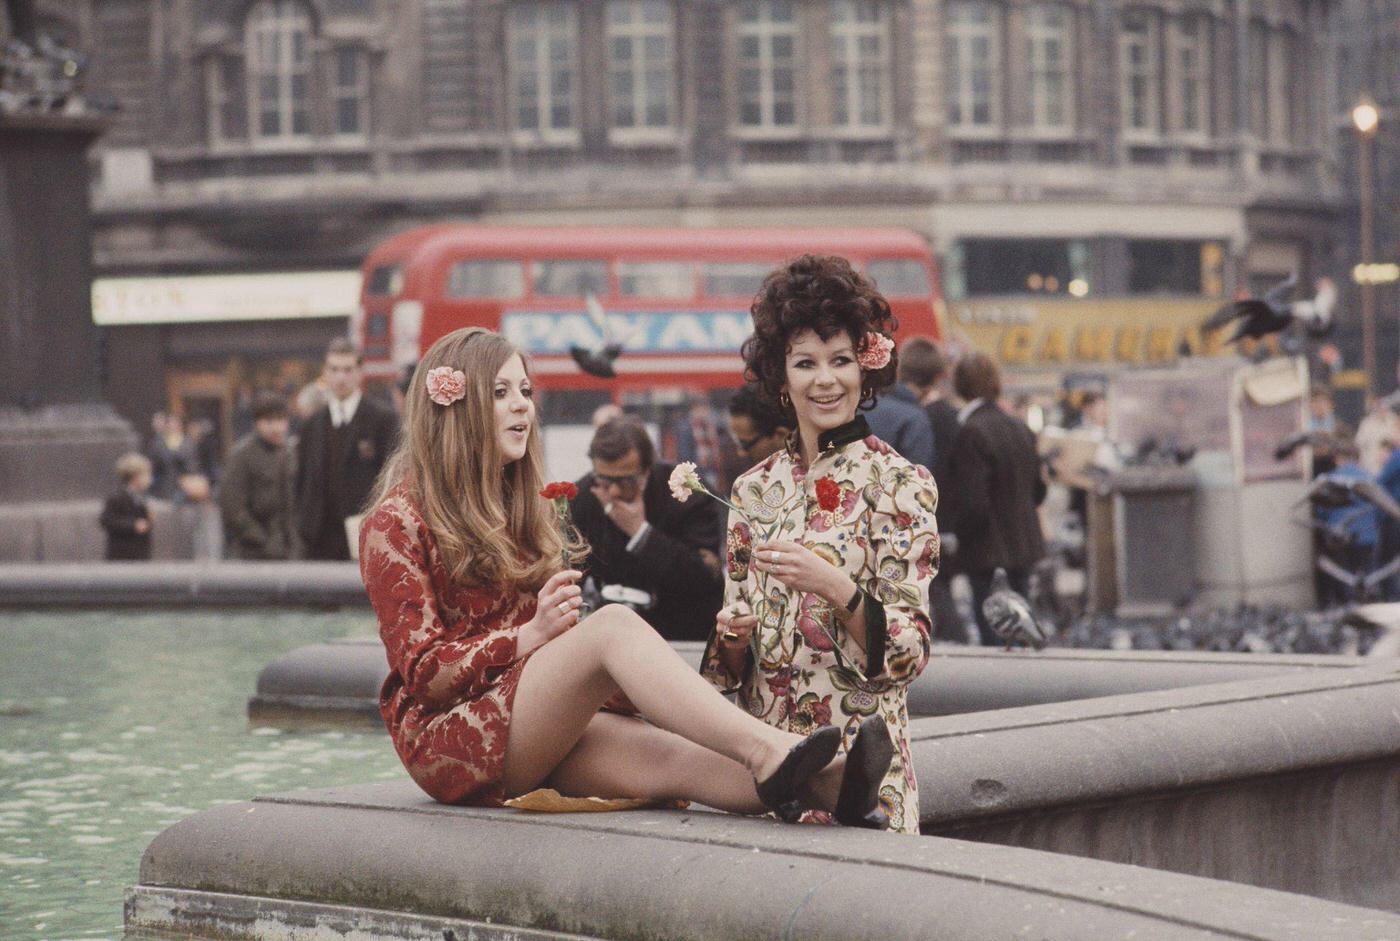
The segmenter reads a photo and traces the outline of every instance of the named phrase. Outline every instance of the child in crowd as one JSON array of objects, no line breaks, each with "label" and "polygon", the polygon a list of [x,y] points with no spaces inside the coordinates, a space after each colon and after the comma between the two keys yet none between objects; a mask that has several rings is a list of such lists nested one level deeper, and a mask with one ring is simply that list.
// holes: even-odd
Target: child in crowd
[{"label": "child in crowd", "polygon": [[107,535],[105,559],[127,561],[150,560],[152,554],[151,543],[151,516],[146,497],[152,481],[152,461],[135,451],[122,455],[116,462],[115,469],[123,488],[106,499],[100,522]]}]

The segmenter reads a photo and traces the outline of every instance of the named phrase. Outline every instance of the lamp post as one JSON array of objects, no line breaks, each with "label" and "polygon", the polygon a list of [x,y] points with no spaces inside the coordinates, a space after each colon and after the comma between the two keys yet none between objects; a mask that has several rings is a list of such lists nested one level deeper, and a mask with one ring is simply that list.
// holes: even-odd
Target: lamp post
[{"label": "lamp post", "polygon": [[[1360,262],[1364,267],[1372,263],[1373,243],[1372,166],[1372,149],[1379,122],[1379,115],[1376,105],[1365,96],[1351,110],[1352,123],[1358,135],[1358,169],[1360,224]],[[1361,284],[1363,343],[1363,362],[1368,403],[1373,399],[1376,382],[1375,361],[1374,286],[1367,277]]]}]

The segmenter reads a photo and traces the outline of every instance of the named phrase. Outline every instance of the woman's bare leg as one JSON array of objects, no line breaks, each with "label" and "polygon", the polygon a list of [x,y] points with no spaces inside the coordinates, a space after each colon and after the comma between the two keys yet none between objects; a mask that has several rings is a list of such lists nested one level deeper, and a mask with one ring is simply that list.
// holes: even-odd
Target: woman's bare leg
[{"label": "woman's bare leg", "polygon": [[599,712],[591,719],[581,738],[547,778],[546,783],[569,796],[626,797],[662,800],[687,799],[737,814],[759,814],[766,810],[756,797],[752,776],[742,764],[634,717]]},{"label": "woman's bare leg", "polygon": [[507,795],[521,794],[542,782],[573,749],[601,705],[620,688],[647,719],[659,727],[740,764],[752,778],[767,779],[802,736],[769,726],[734,706],[695,671],[647,623],[629,609],[611,604],[534,652],[522,671],[514,703],[504,767],[504,785]]}]

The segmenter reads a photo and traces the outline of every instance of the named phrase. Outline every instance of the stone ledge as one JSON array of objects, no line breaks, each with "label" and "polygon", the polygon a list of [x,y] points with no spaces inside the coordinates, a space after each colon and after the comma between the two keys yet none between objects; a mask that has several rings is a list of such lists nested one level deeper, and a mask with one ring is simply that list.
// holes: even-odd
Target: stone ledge
[{"label": "stone ledge", "polygon": [[370,607],[356,564],[352,562],[145,562],[18,565],[0,565],[0,608],[103,607],[255,607],[259,606]]},{"label": "stone ledge", "polygon": [[285,794],[214,808],[169,827],[153,841],[142,859],[140,883],[128,891],[125,929],[225,938],[388,938],[438,936],[444,926],[485,927],[484,937],[641,939],[802,938],[808,941],[917,938],[964,939],[1211,938],[1343,941],[1400,936],[1400,916],[1293,895],[1135,867],[936,837],[910,839],[868,832],[780,824],[701,811],[656,811],[599,815],[535,815],[434,804],[407,781]]},{"label": "stone ledge", "polygon": [[[1281,674],[1331,673],[1375,662],[1364,658],[1328,655],[1138,652],[1054,649],[1035,653],[994,649],[935,646],[929,665],[910,690],[909,709],[913,716],[940,716],[1232,681]],[[273,661],[262,671],[247,709],[251,720],[272,724],[378,716],[378,695],[387,671],[383,648],[376,637],[367,637],[298,648]],[[704,646],[696,642],[676,642],[673,646],[697,668]]]}]

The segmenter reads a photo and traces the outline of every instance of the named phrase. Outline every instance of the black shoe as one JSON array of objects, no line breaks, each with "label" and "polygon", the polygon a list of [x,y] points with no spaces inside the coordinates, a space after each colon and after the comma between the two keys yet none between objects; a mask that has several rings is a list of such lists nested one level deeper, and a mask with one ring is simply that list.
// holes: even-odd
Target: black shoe
[{"label": "black shoe", "polygon": [[829,726],[818,730],[791,748],[777,770],[762,782],[754,781],[757,794],[762,804],[786,822],[795,822],[804,809],[799,798],[799,792],[809,779],[832,761],[840,747],[842,736],[840,728]]},{"label": "black shoe", "polygon": [[844,826],[883,830],[889,827],[889,817],[879,805],[879,789],[892,761],[894,749],[888,728],[883,718],[877,715],[863,721],[848,752],[834,815],[837,822]]}]

